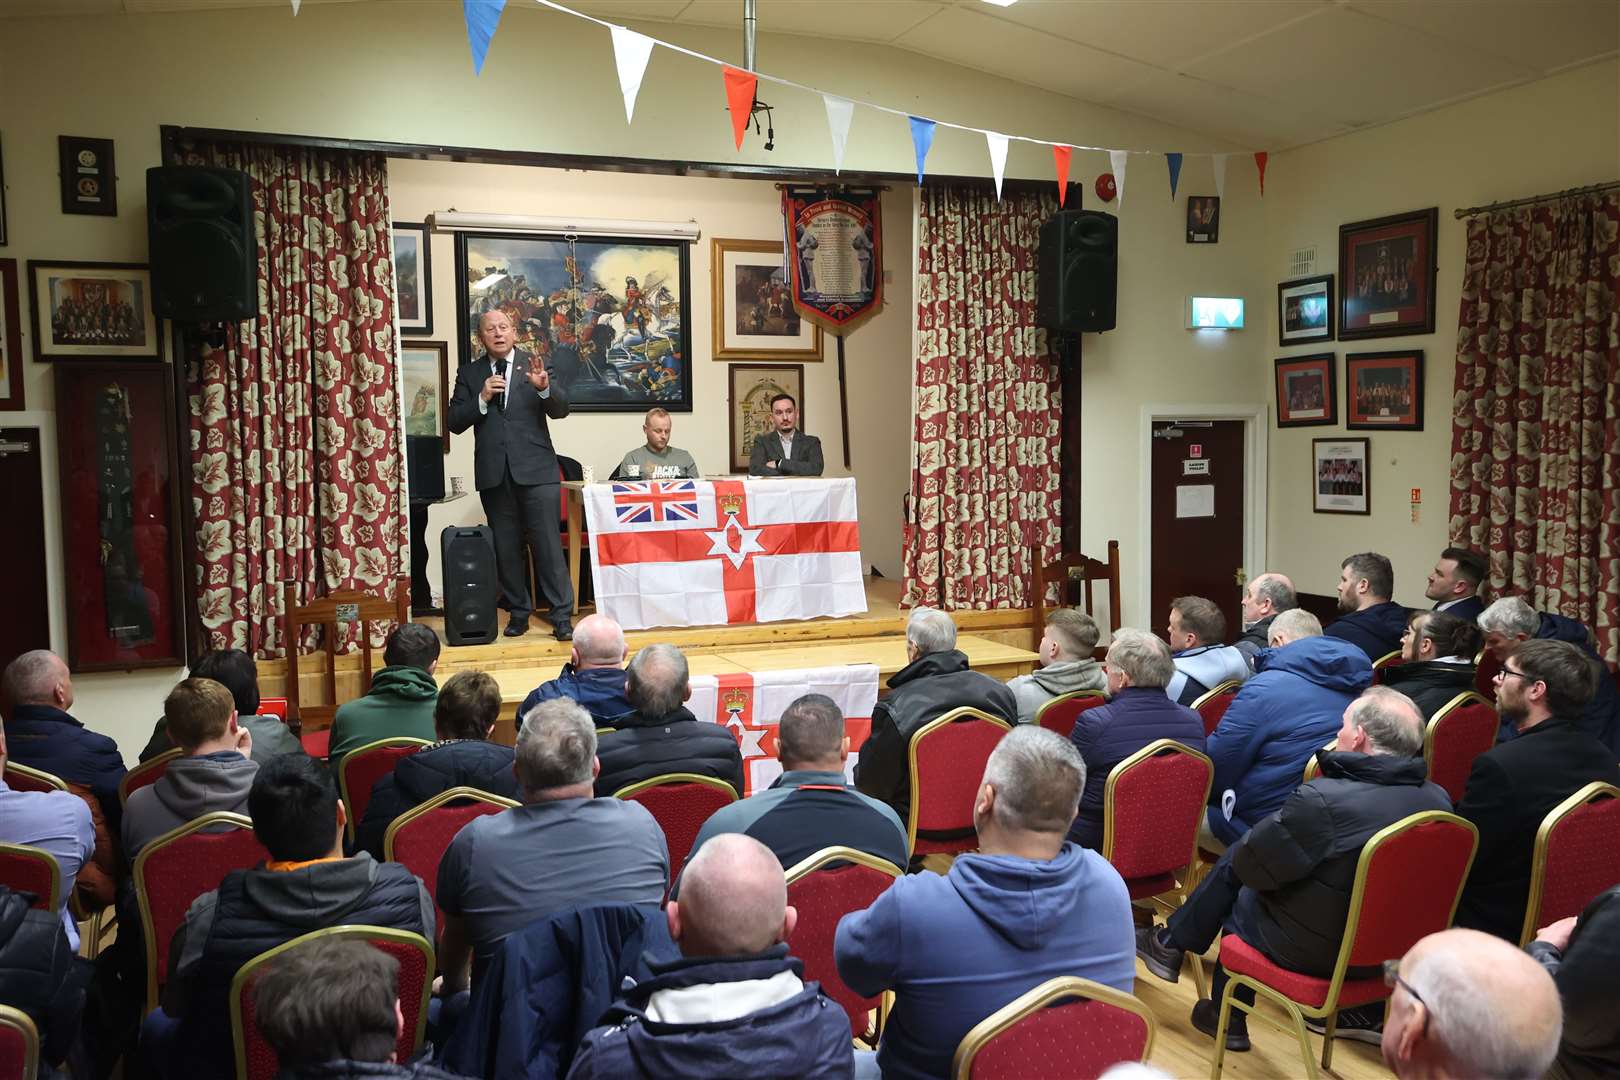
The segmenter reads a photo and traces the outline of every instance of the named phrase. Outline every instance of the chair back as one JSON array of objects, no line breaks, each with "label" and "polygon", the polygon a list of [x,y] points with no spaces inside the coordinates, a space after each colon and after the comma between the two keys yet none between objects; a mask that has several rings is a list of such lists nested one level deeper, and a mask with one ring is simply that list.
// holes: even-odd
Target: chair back
[{"label": "chair back", "polygon": [[260,697],[259,715],[275,715],[285,723],[288,717],[288,699],[284,697]]},{"label": "chair back", "polygon": [[4,779],[7,786],[14,791],[47,792],[57,791],[68,792],[69,788],[66,782],[54,774],[8,761],[4,765]]},{"label": "chair back", "polygon": [[229,1002],[237,1080],[274,1080],[280,1068],[278,1056],[263,1036],[256,1021],[257,982],[281,954],[300,945],[319,939],[346,939],[363,941],[394,957],[399,963],[399,996],[404,1022],[396,1048],[397,1061],[408,1062],[423,1044],[436,957],[432,945],[419,934],[378,926],[346,925],[313,931],[258,955],[242,966],[232,980]]},{"label": "chair back", "polygon": [[1110,771],[1105,787],[1103,854],[1128,884],[1168,878],[1153,894],[1174,888],[1174,871],[1195,864],[1199,825],[1204,819],[1214,765],[1207,756],[1172,739],[1157,739],[1122,761]]},{"label": "chair back", "polygon": [[1309,782],[1321,775],[1319,756],[1321,751],[1333,751],[1337,745],[1337,738],[1330,740],[1317,750],[1312,752],[1306,760],[1303,771],[1302,782]]},{"label": "chair back", "polygon": [[13,1078],[17,1080],[35,1080],[38,1074],[40,1046],[37,1029],[27,1013],[8,1005],[0,1005],[0,1077]]},{"label": "chair back", "polygon": [[1426,726],[1424,752],[1429,779],[1445,789],[1454,804],[1461,800],[1474,759],[1495,745],[1500,721],[1494,702],[1472,692],[1463,692],[1450,700],[1433,715]]},{"label": "chair back", "polygon": [[737,792],[725,781],[693,773],[672,773],[658,776],[624,787],[615,792],[615,797],[640,803],[652,814],[664,832],[668,849],[671,881],[678,875],[704,822],[718,809],[737,800]]},{"label": "chair back", "polygon": [[343,756],[338,767],[339,792],[347,811],[346,836],[350,845],[354,844],[357,827],[369,803],[375,783],[393,770],[398,761],[432,744],[427,740],[395,736],[367,743]]},{"label": "chair back", "polygon": [[840,978],[833,953],[836,928],[843,915],[868,908],[905,870],[869,854],[845,847],[834,846],[819,850],[786,871],[787,902],[798,910],[799,918],[789,942],[792,954],[804,964],[805,977],[820,982],[822,993],[842,1007],[849,1017],[853,1037],[874,1034],[867,1015],[879,1005],[881,994],[867,999],[854,991]]},{"label": "chair back", "polygon": [[1243,684],[1235,679],[1220,683],[1196,699],[1192,705],[1202,719],[1206,736],[1212,734]]},{"label": "chair back", "polygon": [[157,1007],[166,976],[170,941],[183,922],[191,905],[198,897],[217,888],[230,870],[253,867],[270,857],[252,831],[251,819],[239,814],[212,813],[196,819],[147,843],[135,860],[131,876],[140,912],[146,958],[147,1011]]},{"label": "chair back", "polygon": [[444,926],[444,912],[437,907],[436,894],[438,867],[445,851],[462,828],[477,817],[495,813],[520,805],[516,801],[471,787],[456,787],[447,790],[399,815],[388,826],[384,840],[384,859],[401,863],[421,880],[435,901],[438,928]]},{"label": "chair back", "polygon": [[1069,1080],[1092,1080],[1119,1062],[1144,1061],[1151,1052],[1157,1024],[1149,1008],[1133,995],[1079,977],[1058,977],[1033,988],[976,1024],[960,1042],[953,1058],[952,1076],[957,1080],[1025,1080],[1030,1077],[1063,1077]]},{"label": "chair back", "polygon": [[130,795],[135,791],[154,783],[164,775],[170,763],[185,753],[181,748],[176,747],[162,753],[128,770],[119,782],[119,796],[121,805],[127,805]]},{"label": "chair back", "polygon": [[62,898],[61,869],[53,855],[43,849],[27,845],[0,843],[0,883],[16,892],[27,892],[36,897],[30,907],[56,913],[60,908]]},{"label": "chair back", "polygon": [[989,756],[1010,727],[1005,721],[968,706],[949,711],[919,728],[908,743],[909,778],[908,848],[915,854],[943,851],[971,850],[977,842],[971,836],[960,842],[923,842],[919,850],[918,832],[925,830],[943,832],[973,829],[973,804]]},{"label": "chair back", "polygon": [[1038,642],[1044,632],[1048,607],[1046,597],[1050,586],[1057,586],[1057,606],[1068,606],[1074,583],[1080,582],[1085,612],[1094,616],[1093,581],[1105,581],[1108,588],[1108,610],[1110,632],[1117,632],[1121,625],[1121,598],[1119,544],[1117,540],[1109,540],[1107,546],[1107,558],[1101,561],[1077,552],[1061,554],[1055,562],[1046,560],[1043,546],[1037,541],[1030,561],[1033,567],[1031,605],[1033,617],[1033,641]]},{"label": "chair back", "polygon": [[1400,649],[1395,649],[1373,660],[1372,665],[1372,684],[1377,685],[1384,683],[1383,672],[1389,668],[1403,664],[1405,660]]},{"label": "chair back", "polygon": [[1035,723],[1065,739],[1069,738],[1081,714],[1089,709],[1105,704],[1108,698],[1100,691],[1084,690],[1056,696],[1042,705],[1035,714]]},{"label": "chair back", "polygon": [[1495,678],[1502,665],[1488,648],[1481,648],[1475,659],[1475,690],[1488,701],[1496,701]]},{"label": "chair back", "polygon": [[1547,814],[1537,832],[1533,852],[1530,888],[1520,946],[1532,939],[1539,927],[1582,912],[1594,897],[1620,881],[1620,787],[1596,781],[1580,789]]},{"label": "chair back", "polygon": [[[290,581],[283,586],[283,642],[286,652],[286,721],[294,734],[301,734],[304,724],[316,728],[330,727],[339,703],[336,680],[337,644],[344,626],[359,623],[356,638],[360,648],[360,697],[369,692],[372,666],[371,623],[392,621],[401,625],[408,621],[410,577],[396,578],[393,599],[356,591],[338,590],[304,604],[298,602],[299,586]],[[324,700],[318,703],[303,701],[300,682],[300,648],[305,626],[321,625],[325,666],[321,676]]]}]

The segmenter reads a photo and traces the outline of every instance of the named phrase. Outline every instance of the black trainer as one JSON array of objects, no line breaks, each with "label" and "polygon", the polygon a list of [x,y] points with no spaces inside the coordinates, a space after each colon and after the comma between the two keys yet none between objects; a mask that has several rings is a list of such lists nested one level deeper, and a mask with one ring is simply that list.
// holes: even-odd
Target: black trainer
[{"label": "black trainer", "polygon": [[[1381,1045],[1384,1016],[1384,1003],[1376,1003],[1371,1005],[1339,1010],[1334,1037],[1357,1041],[1376,1046]],[[1322,1020],[1306,1019],[1306,1027],[1318,1035],[1325,1034],[1326,1024]]]},{"label": "black trainer", "polygon": [[503,631],[504,636],[511,637],[520,636],[527,633],[529,628],[527,618],[523,619],[511,618]]},{"label": "black trainer", "polygon": [[[1214,1000],[1205,998],[1196,1002],[1191,1011],[1190,1020],[1195,1028],[1212,1039],[1217,1035],[1219,1021],[1219,1006]],[[1230,1052],[1248,1052],[1251,1048],[1246,1026],[1246,1016],[1234,1007],[1229,1016],[1225,1048]]]},{"label": "black trainer", "polygon": [[1168,982],[1177,983],[1184,959],[1184,950],[1169,944],[1164,938],[1162,928],[1146,927],[1135,930],[1136,954],[1151,973]]}]

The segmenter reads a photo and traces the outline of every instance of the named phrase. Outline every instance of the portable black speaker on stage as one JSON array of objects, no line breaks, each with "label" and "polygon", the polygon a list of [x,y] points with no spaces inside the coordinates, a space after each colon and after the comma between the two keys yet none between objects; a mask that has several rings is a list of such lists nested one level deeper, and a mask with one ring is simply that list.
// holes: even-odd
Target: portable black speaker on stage
[{"label": "portable black speaker on stage", "polygon": [[1045,328],[1074,332],[1098,332],[1114,329],[1116,317],[1118,218],[1098,211],[1078,210],[1060,212],[1043,224],[1039,234],[1037,323]]},{"label": "portable black speaker on stage", "polygon": [[441,535],[441,549],[446,639],[450,645],[484,644],[496,641],[497,623],[496,598],[498,591],[493,533],[489,526],[452,526],[444,529]]},{"label": "portable black speaker on stage", "polygon": [[413,500],[442,500],[445,494],[443,444],[440,436],[406,436],[407,478],[409,497]]},{"label": "portable black speaker on stage", "polygon": [[258,311],[257,259],[249,176],[238,170],[199,166],[166,166],[147,169],[149,251],[153,310],[157,316],[191,324],[253,319]]}]

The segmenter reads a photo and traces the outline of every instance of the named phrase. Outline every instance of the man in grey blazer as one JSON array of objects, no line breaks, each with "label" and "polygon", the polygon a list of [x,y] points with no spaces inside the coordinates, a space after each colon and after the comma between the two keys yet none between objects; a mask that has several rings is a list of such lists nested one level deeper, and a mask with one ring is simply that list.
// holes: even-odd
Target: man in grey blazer
[{"label": "man in grey blazer", "polygon": [[757,436],[751,451],[749,473],[754,476],[821,476],[824,469],[821,445],[817,437],[807,435],[797,430],[798,412],[795,399],[789,394],[779,393],[771,401],[774,430]]},{"label": "man in grey blazer", "polygon": [[505,636],[525,634],[532,608],[526,568],[525,543],[532,552],[540,586],[552,605],[549,617],[557,640],[570,640],[574,596],[560,539],[560,475],[546,420],[567,417],[570,408],[561,388],[553,385],[545,365],[515,347],[516,331],[507,313],[498,309],[481,314],[477,329],[486,353],[461,366],[448,410],[449,430],[458,434],[471,427],[475,430],[474,480],[495,538],[498,577],[511,613]]}]

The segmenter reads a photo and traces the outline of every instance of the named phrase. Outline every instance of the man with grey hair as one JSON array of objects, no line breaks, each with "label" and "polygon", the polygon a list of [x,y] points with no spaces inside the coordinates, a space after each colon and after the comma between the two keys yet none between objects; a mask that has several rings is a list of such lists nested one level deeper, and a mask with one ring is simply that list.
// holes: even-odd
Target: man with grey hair
[{"label": "man with grey hair", "polygon": [[[889,678],[890,694],[874,706],[870,735],[860,749],[854,780],[860,791],[889,804],[904,821],[909,813],[910,793],[908,751],[911,737],[925,725],[957,707],[973,707],[1014,725],[1018,719],[1018,707],[1013,692],[1002,682],[970,669],[967,656],[956,648],[956,627],[949,614],[922,605],[912,610],[907,625],[907,665]],[[965,834],[953,831],[942,834],[924,830],[917,835],[933,840],[959,839]]]},{"label": "man with grey hair", "polygon": [[1277,615],[1299,607],[1292,581],[1285,575],[1271,570],[1254,577],[1245,585],[1241,599],[1243,633],[1233,645],[1243,653],[1252,669],[1254,657],[1270,645],[1269,637],[1271,624]]},{"label": "man with grey hair", "polygon": [[1033,672],[1011,678],[1007,684],[1017,700],[1019,723],[1033,723],[1040,708],[1054,697],[1086,690],[1102,691],[1106,685],[1106,677],[1093,654],[1100,636],[1099,626],[1091,616],[1078,608],[1060,607],[1047,612],[1043,635],[1037,646],[1038,668]]},{"label": "man with grey hair", "polygon": [[541,684],[527,696],[518,711],[519,724],[540,702],[561,698],[573,700],[585,707],[599,726],[612,727],[634,711],[626,696],[626,675],[624,667],[629,653],[622,628],[615,620],[605,614],[591,614],[574,627],[570,658],[556,678]]},{"label": "man with grey hair", "polygon": [[1202,753],[1206,742],[1202,719],[1195,711],[1170,699],[1163,688],[1176,673],[1169,650],[1162,640],[1147,631],[1127,628],[1114,633],[1105,664],[1110,702],[1081,713],[1069,737],[1085,762],[1087,777],[1077,817],[1069,833],[1070,840],[1097,851],[1103,847],[1104,801],[1108,777],[1113,768],[1143,747],[1162,738],[1174,739]]},{"label": "man with grey hair", "polygon": [[68,713],[74,702],[73,680],[66,663],[49,650],[26,651],[11,662],[0,677],[0,703],[6,707],[10,762],[48,772],[92,795],[113,836],[117,835],[121,820],[121,804],[118,788],[126,770],[115,740],[91,731]]},{"label": "man with grey hair", "polygon": [[1468,929],[1450,929],[1424,937],[1384,974],[1392,989],[1381,1048],[1384,1061],[1400,1080],[1474,1080],[1483,1076],[1501,1080],[1541,1080],[1559,1049],[1563,1018],[1558,991],[1552,978],[1531,958],[1500,939]]},{"label": "man with grey hair", "polygon": [[[1596,662],[1601,663],[1589,628],[1577,620],[1550,612],[1538,612],[1521,597],[1501,597],[1482,612],[1477,621],[1485,636],[1484,647],[1501,664],[1505,664],[1523,642],[1550,640],[1566,642],[1575,646]],[[1609,677],[1599,679],[1591,699],[1576,720],[1576,727],[1607,745],[1612,756],[1620,755],[1620,692]],[[1498,737],[1500,742],[1513,738],[1515,733],[1511,725],[1504,723]]]},{"label": "man with grey hair", "polygon": [[[1137,931],[1137,954],[1154,975],[1175,983],[1186,951],[1204,952],[1222,932],[1234,933],[1275,963],[1291,971],[1326,979],[1336,963],[1360,854],[1367,841],[1380,830],[1413,814],[1451,809],[1446,791],[1429,781],[1423,756],[1423,715],[1405,695],[1385,687],[1371,687],[1345,707],[1334,748],[1316,752],[1320,775],[1294,789],[1281,806],[1228,848],[1213,869],[1163,927]],[[1227,974],[1218,964],[1211,982],[1211,998],[1200,1000],[1192,1009],[1192,1025],[1213,1037]],[[1346,1009],[1340,1013],[1340,1032],[1346,1037],[1376,1037],[1379,1019]],[[1233,1011],[1228,1031],[1227,1050],[1249,1050],[1245,1014]],[[1240,987],[1235,993],[1252,1003],[1252,991]]]},{"label": "man with grey hair", "polygon": [[633,711],[618,721],[613,730],[602,732],[600,747],[601,770],[594,786],[598,795],[612,795],[627,786],[670,773],[693,773],[726,781],[741,795],[743,787],[742,762],[738,741],[725,726],[696,718],[684,704],[691,696],[687,660],[674,645],[656,644],[644,647],[633,658],[626,672],[626,697]]},{"label": "man with grey hair", "polygon": [[1104,858],[1066,840],[1085,782],[1085,765],[1069,742],[1045,729],[1023,724],[1005,735],[990,756],[972,809],[980,850],[957,857],[945,877],[927,871],[899,879],[867,909],[843,917],[834,940],[838,972],[852,989],[866,996],[892,989],[897,995],[876,1059],[886,1080],[948,1076],[956,1046],[974,1025],[1021,994],[1057,975],[1081,976],[1128,992],[1134,987],[1130,903],[1123,880]]},{"label": "man with grey hair", "polygon": [[660,903],[669,880],[667,845],[660,825],[644,807],[633,801],[593,797],[593,779],[598,772],[596,727],[588,713],[574,701],[558,699],[536,705],[518,732],[514,765],[522,806],[474,819],[457,833],[439,863],[436,898],[446,917],[439,965],[447,995],[468,986],[468,959],[472,957],[474,979],[508,935],[539,919],[569,908],[595,903]]}]

